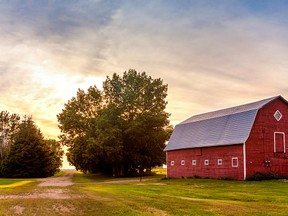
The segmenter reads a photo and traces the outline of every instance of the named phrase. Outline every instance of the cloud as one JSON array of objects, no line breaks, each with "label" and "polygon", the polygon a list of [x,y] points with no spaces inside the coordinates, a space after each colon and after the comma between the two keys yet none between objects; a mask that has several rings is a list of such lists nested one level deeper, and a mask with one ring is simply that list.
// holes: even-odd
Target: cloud
[{"label": "cloud", "polygon": [[104,51],[105,47],[105,35],[102,34],[101,30],[109,20],[111,15],[117,8],[118,3],[108,3],[108,1],[32,1],[25,1],[14,0],[0,4],[0,23],[1,27],[0,32],[0,77],[0,94],[1,108],[24,115],[33,115],[34,120],[41,125],[49,136],[54,135],[57,129],[57,125],[56,114],[60,112],[65,102],[76,94],[77,88],[85,88],[96,83],[99,87],[99,82],[103,79],[105,72],[101,67],[102,62],[105,61]]},{"label": "cloud", "polygon": [[116,35],[111,40],[111,49],[111,60],[113,67],[123,69],[130,67],[139,68],[153,74],[157,77],[161,77],[169,84],[168,101],[168,111],[172,113],[171,120],[174,124],[192,115],[204,112],[245,103],[280,94],[288,96],[285,88],[288,75],[287,71],[288,49],[286,37],[288,33],[286,26],[281,24],[283,20],[277,16],[251,13],[251,9],[239,4],[235,7],[229,5],[216,7],[212,5],[178,8],[177,14],[151,4],[142,8],[140,12],[129,6],[115,15],[113,25],[110,26],[111,35]]},{"label": "cloud", "polygon": [[1,5],[0,7],[1,15],[1,39],[0,46],[3,47],[3,55],[2,62],[5,61],[11,64],[11,62],[20,62],[38,64],[44,61],[48,60],[62,73],[90,73],[94,71],[101,73],[101,67],[97,66],[105,60],[104,52],[106,44],[106,36],[102,34],[102,29],[108,22],[120,3],[116,2],[104,1],[78,1],[74,0],[70,1],[24,1],[14,0]]},{"label": "cloud", "polygon": [[[230,69],[236,70],[234,63],[240,65],[251,65],[251,60],[255,59],[258,55],[265,60],[273,55],[262,51],[262,43],[266,44],[270,42],[275,43],[276,38],[271,31],[273,24],[267,20],[256,20],[252,17],[247,17],[241,20],[234,18],[225,11],[208,12],[212,9],[210,8],[199,9],[198,14],[204,14],[205,19],[201,20],[195,20],[190,18],[197,9],[192,9],[190,17],[180,16],[170,20],[164,20],[169,16],[170,11],[163,11],[157,7],[158,11],[156,12],[149,10],[154,7],[150,6],[142,9],[140,13],[132,7],[121,13],[115,16],[114,25],[110,28],[111,34],[115,36],[111,38],[111,53],[118,61],[120,65],[123,62],[143,64],[147,65],[151,64],[166,65],[169,69],[171,66],[180,69],[194,69],[215,68],[225,72],[223,73],[233,75]],[[209,74],[211,70],[202,70]],[[216,19],[217,16],[221,18]]]},{"label": "cloud", "polygon": [[168,111],[172,113],[171,122],[176,123],[191,115],[199,113],[281,94],[287,96],[286,82],[288,75],[287,13],[280,1],[272,2],[263,0],[261,4],[254,1],[231,1],[210,0],[196,1],[143,1],[137,0],[101,1],[89,0],[85,1],[73,0],[30,1],[13,0],[3,2],[0,6],[0,95],[1,109],[6,109],[23,114],[31,114],[44,126],[50,129],[49,135],[57,132],[57,116],[66,101],[76,94],[78,88],[85,89],[97,82],[99,87],[103,79],[114,72],[120,73],[131,68],[141,71],[145,71],[154,78],[161,77],[168,86]]}]

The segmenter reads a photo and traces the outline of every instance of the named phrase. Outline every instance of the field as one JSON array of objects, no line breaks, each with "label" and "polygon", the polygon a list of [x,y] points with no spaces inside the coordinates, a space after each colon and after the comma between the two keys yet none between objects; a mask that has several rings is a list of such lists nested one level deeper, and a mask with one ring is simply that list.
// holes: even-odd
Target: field
[{"label": "field", "polygon": [[79,173],[49,178],[49,181],[66,180],[73,181],[74,184],[66,186],[41,186],[45,180],[20,180],[0,179],[0,215],[116,215],[288,215],[288,182],[279,180],[255,182],[251,181],[247,182],[222,180],[198,179],[162,179],[161,169],[155,177],[144,177],[140,183],[140,178],[116,179],[107,178],[97,175],[86,175]]}]

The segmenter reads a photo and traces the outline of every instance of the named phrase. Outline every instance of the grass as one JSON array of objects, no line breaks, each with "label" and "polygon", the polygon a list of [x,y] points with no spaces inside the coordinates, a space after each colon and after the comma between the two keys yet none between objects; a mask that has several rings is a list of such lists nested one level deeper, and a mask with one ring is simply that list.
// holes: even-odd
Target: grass
[{"label": "grass", "polygon": [[168,169],[162,168],[155,168],[151,170],[153,171],[152,172],[156,174],[157,175],[166,176],[167,170]]},{"label": "grass", "polygon": [[[75,185],[63,188],[64,192],[68,194],[73,194],[78,196],[68,199],[54,199],[50,198],[40,199],[4,199],[0,200],[0,215],[15,215],[15,207],[23,208],[23,215],[113,215],[222,215],[287,215],[288,209],[288,183],[279,181],[267,181],[255,182],[215,180],[207,179],[171,179],[161,180],[163,170],[159,170],[160,175],[146,181],[123,182],[123,179],[113,179],[97,175],[84,175],[83,173],[77,172],[74,176]],[[30,182],[22,186],[11,188],[0,188],[0,195],[19,194],[27,194],[36,191],[40,193],[46,190],[60,189],[56,187],[37,187],[38,182]],[[0,179],[0,185],[12,185],[16,183],[7,179]],[[139,180],[136,178],[130,178],[126,180]],[[112,179],[115,183],[110,183]]]},{"label": "grass", "polygon": [[[99,174],[89,174],[91,173],[84,174],[84,173],[80,171],[76,171],[76,172],[73,177],[73,182],[78,183],[90,183],[95,182],[99,183],[115,181],[134,180],[138,180],[140,181],[140,177],[121,178],[113,178],[109,177]],[[145,176],[141,177],[141,179],[152,179],[156,178],[157,179],[166,177],[166,169],[161,168],[157,168],[152,170],[153,175],[149,176]]]},{"label": "grass", "polygon": [[103,182],[109,180],[111,180],[111,177],[107,177],[100,174],[93,174],[87,173],[89,174],[84,174],[84,173],[80,171],[76,171],[75,175],[74,173],[73,179],[72,179],[74,183],[84,183],[99,182]]},{"label": "grass", "polygon": [[274,181],[260,182],[245,182],[212,180],[194,179],[182,180],[157,180],[143,183],[103,185],[90,185],[80,186],[85,190],[92,191],[100,197],[104,197],[109,199],[101,205],[106,205],[105,209],[112,209],[104,214],[118,214],[126,215],[128,208],[131,215],[186,215],[287,215],[288,207],[288,195],[284,192],[288,190],[288,183]]},{"label": "grass", "polygon": [[64,175],[68,173],[64,170],[60,170],[59,172],[55,173],[53,177],[59,177]]},{"label": "grass", "polygon": [[4,179],[0,179],[0,189],[3,188],[13,188],[23,186],[23,185],[28,184],[34,181],[26,180],[20,180]]}]

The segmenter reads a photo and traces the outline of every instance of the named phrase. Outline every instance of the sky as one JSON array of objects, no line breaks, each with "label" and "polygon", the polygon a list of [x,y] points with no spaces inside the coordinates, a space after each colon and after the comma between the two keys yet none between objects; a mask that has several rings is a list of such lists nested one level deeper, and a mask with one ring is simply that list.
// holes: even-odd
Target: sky
[{"label": "sky", "polygon": [[5,110],[22,115],[32,115],[34,120],[46,138],[56,138],[60,133],[56,115],[60,113],[64,106],[76,93],[78,88],[86,90],[89,86],[96,85],[100,88],[106,77],[115,73],[120,74],[132,68],[140,72],[145,71],[150,77],[163,79],[164,84],[168,84],[167,112],[171,113],[170,121],[174,125],[193,115],[255,101],[279,95],[288,98],[288,1],[282,0],[122,0],[0,0],[0,111]]}]

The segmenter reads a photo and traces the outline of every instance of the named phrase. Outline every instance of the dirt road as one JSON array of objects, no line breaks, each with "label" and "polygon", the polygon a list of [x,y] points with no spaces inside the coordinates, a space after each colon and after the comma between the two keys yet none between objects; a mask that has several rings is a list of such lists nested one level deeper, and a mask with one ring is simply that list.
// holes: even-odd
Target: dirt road
[{"label": "dirt road", "polygon": [[69,186],[75,184],[72,182],[72,178],[74,174],[77,171],[73,170],[66,170],[67,174],[64,175],[59,177],[49,178],[41,179],[42,182],[37,186],[43,187],[45,186],[62,187]]}]

